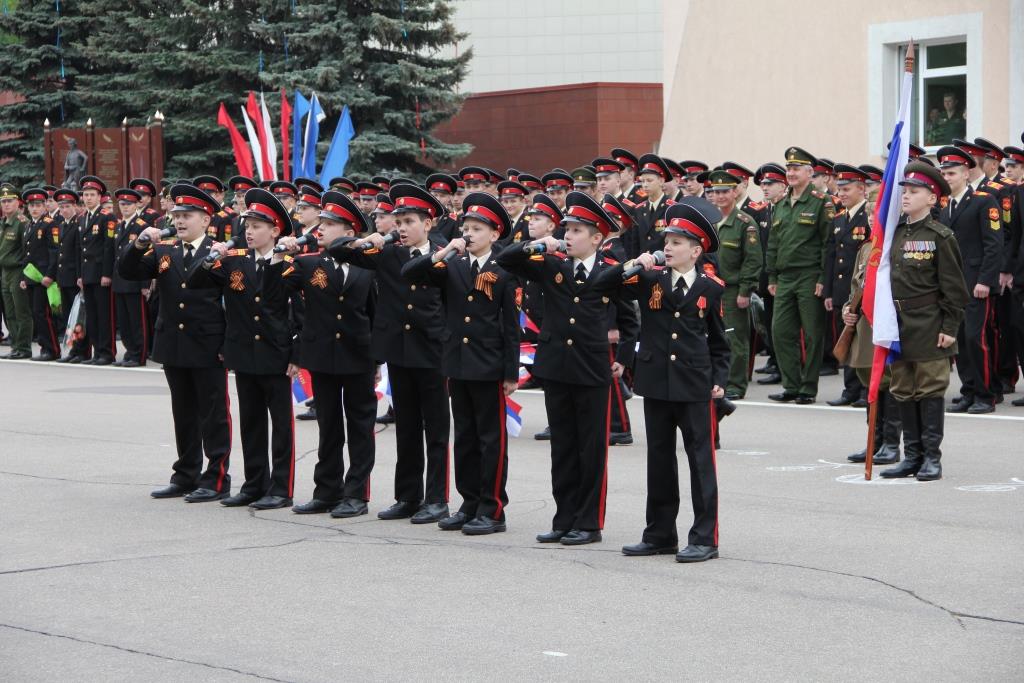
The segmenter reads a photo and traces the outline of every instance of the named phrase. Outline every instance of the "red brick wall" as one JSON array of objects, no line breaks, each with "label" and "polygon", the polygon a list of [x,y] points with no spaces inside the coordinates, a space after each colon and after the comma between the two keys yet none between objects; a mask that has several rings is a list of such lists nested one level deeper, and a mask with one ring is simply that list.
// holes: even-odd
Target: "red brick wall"
[{"label": "red brick wall", "polygon": [[457,165],[482,165],[503,173],[509,166],[539,175],[557,166],[570,170],[608,152],[613,147],[624,147],[638,154],[653,151],[662,134],[662,84],[606,83],[588,83],[574,85],[484,93],[470,96],[458,114],[434,132],[446,142],[468,142],[474,145],[474,151]]}]

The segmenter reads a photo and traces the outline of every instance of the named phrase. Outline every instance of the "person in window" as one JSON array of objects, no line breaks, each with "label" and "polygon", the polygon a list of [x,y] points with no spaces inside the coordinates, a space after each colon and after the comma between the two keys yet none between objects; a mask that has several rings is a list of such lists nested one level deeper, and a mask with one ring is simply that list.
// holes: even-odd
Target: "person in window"
[{"label": "person in window", "polygon": [[943,109],[935,123],[931,128],[932,134],[929,138],[929,144],[947,144],[954,138],[964,137],[966,130],[966,122],[964,113],[960,111],[960,104],[957,95],[951,91],[943,94]]}]

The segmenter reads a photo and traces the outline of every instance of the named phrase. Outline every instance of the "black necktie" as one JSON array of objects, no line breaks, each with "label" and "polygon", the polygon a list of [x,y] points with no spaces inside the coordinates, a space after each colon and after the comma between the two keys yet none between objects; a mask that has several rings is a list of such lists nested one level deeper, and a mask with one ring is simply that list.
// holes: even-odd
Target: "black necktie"
[{"label": "black necktie", "polygon": [[683,276],[679,276],[675,285],[674,290],[679,296],[680,298],[686,295],[687,287],[685,279]]},{"label": "black necktie", "polygon": [[183,258],[183,262],[186,269],[187,269],[191,266],[193,259],[193,245],[190,243],[186,243],[185,248],[185,253]]},{"label": "black necktie", "polygon": [[474,281],[479,273],[479,266],[477,260],[473,258],[471,268],[471,277]]},{"label": "black necktie", "polygon": [[422,255],[420,250],[418,249],[413,249],[410,253],[411,258],[417,258],[421,256]]},{"label": "black necktie", "polygon": [[575,277],[577,284],[582,284],[586,281],[587,277],[587,272],[585,267],[582,261],[577,267]]},{"label": "black necktie", "polygon": [[952,198],[949,205],[950,211],[950,216],[955,211],[957,203],[957,200],[953,199]]},{"label": "black necktie", "polygon": [[266,258],[261,257],[257,259],[257,274],[256,272],[257,286],[261,289],[262,287],[264,274],[264,270],[267,262]]}]

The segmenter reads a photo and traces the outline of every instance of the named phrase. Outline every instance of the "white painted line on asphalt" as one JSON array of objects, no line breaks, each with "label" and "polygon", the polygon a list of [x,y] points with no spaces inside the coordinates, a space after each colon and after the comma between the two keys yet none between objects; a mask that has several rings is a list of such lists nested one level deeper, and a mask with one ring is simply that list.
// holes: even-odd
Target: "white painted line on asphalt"
[{"label": "white painted line on asphalt", "polygon": [[541,653],[547,656],[558,657],[568,657],[567,653],[560,652],[556,651],[544,651]]}]

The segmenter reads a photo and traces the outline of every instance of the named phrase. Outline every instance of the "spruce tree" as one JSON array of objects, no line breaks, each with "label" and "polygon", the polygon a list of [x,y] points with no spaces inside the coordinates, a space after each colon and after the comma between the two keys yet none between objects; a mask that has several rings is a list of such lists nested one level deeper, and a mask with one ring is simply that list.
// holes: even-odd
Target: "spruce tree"
[{"label": "spruce tree", "polygon": [[82,22],[74,15],[65,15],[68,9],[62,2],[60,18],[53,0],[0,0],[4,4],[0,13],[0,91],[15,94],[15,102],[0,107],[0,178],[20,186],[32,182],[40,183],[43,173],[43,121],[49,119],[54,128],[76,122],[80,103],[76,90],[76,82],[82,68],[82,57],[75,47]]},{"label": "spruce tree", "polygon": [[452,59],[441,54],[446,47],[466,37],[455,29],[452,19],[453,9],[450,0],[348,0],[322,1],[296,2],[292,11],[276,21],[258,22],[254,27],[274,53],[261,76],[271,91],[284,87],[290,95],[296,87],[308,96],[315,90],[328,117],[321,127],[320,160],[325,154],[343,106],[348,105],[357,134],[350,144],[350,160],[345,174],[372,174],[384,169],[394,169],[405,174],[423,176],[435,165],[446,165],[471,151],[470,145],[445,143],[432,135],[433,128],[456,113],[463,99],[455,89],[465,76],[471,53],[467,51]]}]

